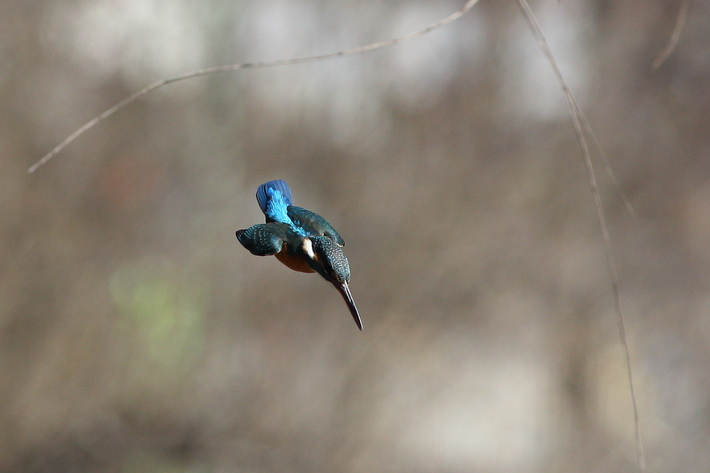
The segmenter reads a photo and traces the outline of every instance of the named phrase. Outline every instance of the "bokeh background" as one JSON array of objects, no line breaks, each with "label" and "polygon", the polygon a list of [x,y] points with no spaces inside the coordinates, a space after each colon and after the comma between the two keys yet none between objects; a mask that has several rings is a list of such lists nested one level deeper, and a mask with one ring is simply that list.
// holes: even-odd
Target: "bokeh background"
[{"label": "bokeh background", "polygon": [[[0,472],[624,472],[636,470],[631,405],[602,241],[587,177],[562,94],[514,2],[483,1],[456,23],[408,43],[365,55],[312,64],[216,75],[173,84],[140,100],[93,129],[32,176],[26,169],[88,119],[153,81],[202,67],[327,53],[414,32],[462,7],[458,1],[4,0],[0,12]],[[679,1],[542,0],[532,4],[573,91],[592,124],[637,215],[630,216],[599,165],[600,188],[617,260],[649,472],[709,472],[710,468],[710,7],[694,1],[676,52],[655,72],[650,64],[668,43],[681,5]],[[253,196],[258,185],[277,177],[289,181],[297,204],[323,214],[346,239],[354,294],[366,327],[360,334],[336,291],[319,277],[289,271],[273,258],[254,258],[236,242],[234,231],[263,221]]]}]

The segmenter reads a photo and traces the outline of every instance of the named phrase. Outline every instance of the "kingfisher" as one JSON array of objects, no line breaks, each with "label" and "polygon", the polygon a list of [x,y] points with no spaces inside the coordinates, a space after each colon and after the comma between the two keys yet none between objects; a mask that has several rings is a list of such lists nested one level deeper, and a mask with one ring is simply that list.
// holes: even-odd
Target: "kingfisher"
[{"label": "kingfisher", "polygon": [[236,232],[236,237],[241,244],[254,255],[261,256],[274,255],[282,263],[293,270],[308,273],[316,272],[337,289],[346,303],[358,328],[362,330],[363,326],[359,313],[349,288],[350,276],[349,263],[342,249],[346,243],[335,229],[321,216],[306,209],[294,206],[289,186],[284,180],[273,180],[263,184],[257,189],[256,198],[259,206],[266,218],[266,224],[258,224]]}]

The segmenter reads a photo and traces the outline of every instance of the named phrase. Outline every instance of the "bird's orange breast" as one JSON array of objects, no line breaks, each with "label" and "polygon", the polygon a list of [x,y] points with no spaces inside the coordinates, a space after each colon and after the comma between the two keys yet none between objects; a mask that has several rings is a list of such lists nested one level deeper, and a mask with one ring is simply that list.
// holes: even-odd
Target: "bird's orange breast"
[{"label": "bird's orange breast", "polygon": [[284,265],[295,271],[309,273],[316,272],[310,268],[306,255],[299,255],[292,253],[289,249],[287,244],[284,244],[282,250],[274,255]]}]

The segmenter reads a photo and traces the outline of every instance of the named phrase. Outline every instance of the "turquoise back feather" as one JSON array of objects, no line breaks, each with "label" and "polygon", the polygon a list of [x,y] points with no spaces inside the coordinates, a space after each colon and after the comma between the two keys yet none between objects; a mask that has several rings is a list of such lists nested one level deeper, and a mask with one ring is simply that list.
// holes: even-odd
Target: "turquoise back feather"
[{"label": "turquoise back feather", "polygon": [[292,198],[290,189],[287,183],[282,180],[274,180],[263,184],[257,189],[256,198],[260,208],[267,218],[267,222],[273,221],[288,224],[293,226],[293,222],[288,215],[288,208],[292,203]]}]

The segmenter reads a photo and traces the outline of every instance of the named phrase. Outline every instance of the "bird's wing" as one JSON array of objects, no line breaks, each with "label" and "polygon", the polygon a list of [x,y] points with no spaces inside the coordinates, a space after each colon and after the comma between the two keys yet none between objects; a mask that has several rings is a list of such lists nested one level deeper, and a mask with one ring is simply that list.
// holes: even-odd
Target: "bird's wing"
[{"label": "bird's wing", "polygon": [[329,238],[340,246],[344,246],[345,242],[335,229],[322,217],[315,213],[299,207],[293,206],[288,206],[288,216],[297,228],[303,228],[313,235],[325,236]]},{"label": "bird's wing", "polygon": [[241,244],[254,255],[261,256],[274,255],[282,250],[284,241],[288,238],[285,229],[286,225],[278,223],[269,223],[267,224],[260,224],[254,225],[246,229],[237,231],[236,236]]}]

